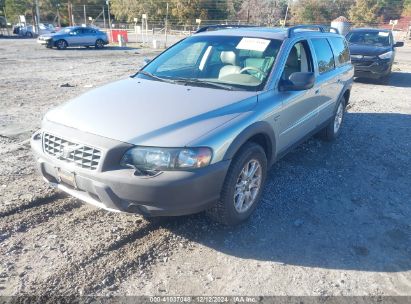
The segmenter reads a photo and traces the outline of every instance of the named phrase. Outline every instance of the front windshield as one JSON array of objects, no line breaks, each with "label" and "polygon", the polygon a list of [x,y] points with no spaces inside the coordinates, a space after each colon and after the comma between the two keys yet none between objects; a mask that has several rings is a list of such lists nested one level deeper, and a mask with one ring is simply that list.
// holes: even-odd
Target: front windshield
[{"label": "front windshield", "polygon": [[217,89],[219,84],[221,89],[224,84],[225,88],[251,90],[260,90],[264,85],[269,75],[281,45],[283,41],[257,38],[226,36],[192,36],[179,43],[162,54],[144,68],[136,77],[149,78],[156,80],[172,80],[178,83],[197,85],[214,84]]},{"label": "front windshield", "polygon": [[350,43],[367,45],[384,46],[388,46],[390,45],[390,41],[389,32],[385,31],[372,31],[368,32],[364,31],[360,31],[358,32],[352,32],[347,35],[347,39]]}]

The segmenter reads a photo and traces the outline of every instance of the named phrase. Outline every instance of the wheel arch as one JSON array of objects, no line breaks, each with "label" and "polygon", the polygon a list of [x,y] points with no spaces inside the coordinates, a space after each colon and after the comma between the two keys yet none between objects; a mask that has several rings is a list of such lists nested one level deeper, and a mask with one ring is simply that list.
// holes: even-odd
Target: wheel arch
[{"label": "wheel arch", "polygon": [[345,105],[346,107],[349,103],[350,96],[352,87],[352,83],[350,82],[346,84],[341,91],[339,96],[337,100],[338,101],[343,97],[345,100]]},{"label": "wheel arch", "polygon": [[265,152],[267,157],[267,162],[269,166],[275,161],[276,149],[276,144],[275,135],[272,127],[269,123],[262,121],[253,124],[249,126],[240,133],[233,141],[230,145],[225,154],[223,159],[232,159],[244,144],[248,142],[253,142],[261,145]]}]

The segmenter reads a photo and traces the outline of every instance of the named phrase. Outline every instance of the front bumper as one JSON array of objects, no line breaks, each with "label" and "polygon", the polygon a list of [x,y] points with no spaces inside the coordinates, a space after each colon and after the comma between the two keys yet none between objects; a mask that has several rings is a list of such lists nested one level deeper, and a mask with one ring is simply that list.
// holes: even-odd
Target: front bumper
[{"label": "front bumper", "polygon": [[[222,186],[230,161],[223,161],[198,170],[186,171],[172,171],[162,172],[155,176],[135,176],[133,169],[123,168],[117,165],[124,153],[131,145],[90,134],[86,134],[77,130],[48,122],[43,130],[48,131],[76,142],[89,144],[98,147],[102,152],[102,158],[96,170],[84,169],[62,161],[43,152],[42,139],[32,138],[31,143],[38,169],[46,181],[65,192],[90,204],[111,211],[137,213],[149,216],[176,216],[199,212],[209,208],[219,199]],[[75,178],[75,185],[69,185],[61,181],[57,172],[62,169],[71,172]]]},{"label": "front bumper", "polygon": [[52,39],[46,39],[48,40],[41,39],[37,39],[37,43],[41,45],[45,45],[49,46],[52,45]]},{"label": "front bumper", "polygon": [[376,57],[372,59],[368,59],[356,60],[352,59],[352,63],[354,67],[354,77],[358,77],[378,79],[390,73],[391,69],[391,60],[383,60]]}]

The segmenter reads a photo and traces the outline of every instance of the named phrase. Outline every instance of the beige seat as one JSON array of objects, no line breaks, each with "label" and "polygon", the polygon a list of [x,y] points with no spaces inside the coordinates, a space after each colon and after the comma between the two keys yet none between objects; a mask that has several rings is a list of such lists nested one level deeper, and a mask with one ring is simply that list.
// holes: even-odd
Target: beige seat
[{"label": "beige seat", "polygon": [[288,80],[291,74],[295,72],[299,72],[301,71],[300,64],[298,58],[298,54],[297,50],[295,46],[292,48],[286,62],[284,72],[284,79],[286,79]]},{"label": "beige seat", "polygon": [[231,51],[224,51],[222,52],[221,53],[220,58],[223,64],[225,64],[220,70],[219,75],[219,79],[220,79],[228,75],[235,74],[239,74],[241,70],[241,68],[240,67],[236,65],[236,56],[235,52]]}]

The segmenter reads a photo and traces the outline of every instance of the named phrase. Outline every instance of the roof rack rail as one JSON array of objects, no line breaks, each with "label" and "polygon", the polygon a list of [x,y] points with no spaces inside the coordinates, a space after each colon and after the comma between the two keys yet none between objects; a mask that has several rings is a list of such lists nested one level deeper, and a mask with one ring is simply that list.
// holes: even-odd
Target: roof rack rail
[{"label": "roof rack rail", "polygon": [[218,24],[216,25],[210,25],[199,28],[195,33],[195,34],[203,32],[220,30],[227,29],[242,28],[246,28],[257,27],[253,25],[229,24]]},{"label": "roof rack rail", "polygon": [[294,37],[296,30],[303,29],[308,29],[315,30],[315,29],[320,32],[328,32],[334,31],[334,33],[339,34],[339,32],[337,28],[327,26],[319,25],[299,25],[295,26],[288,28],[288,38]]}]

